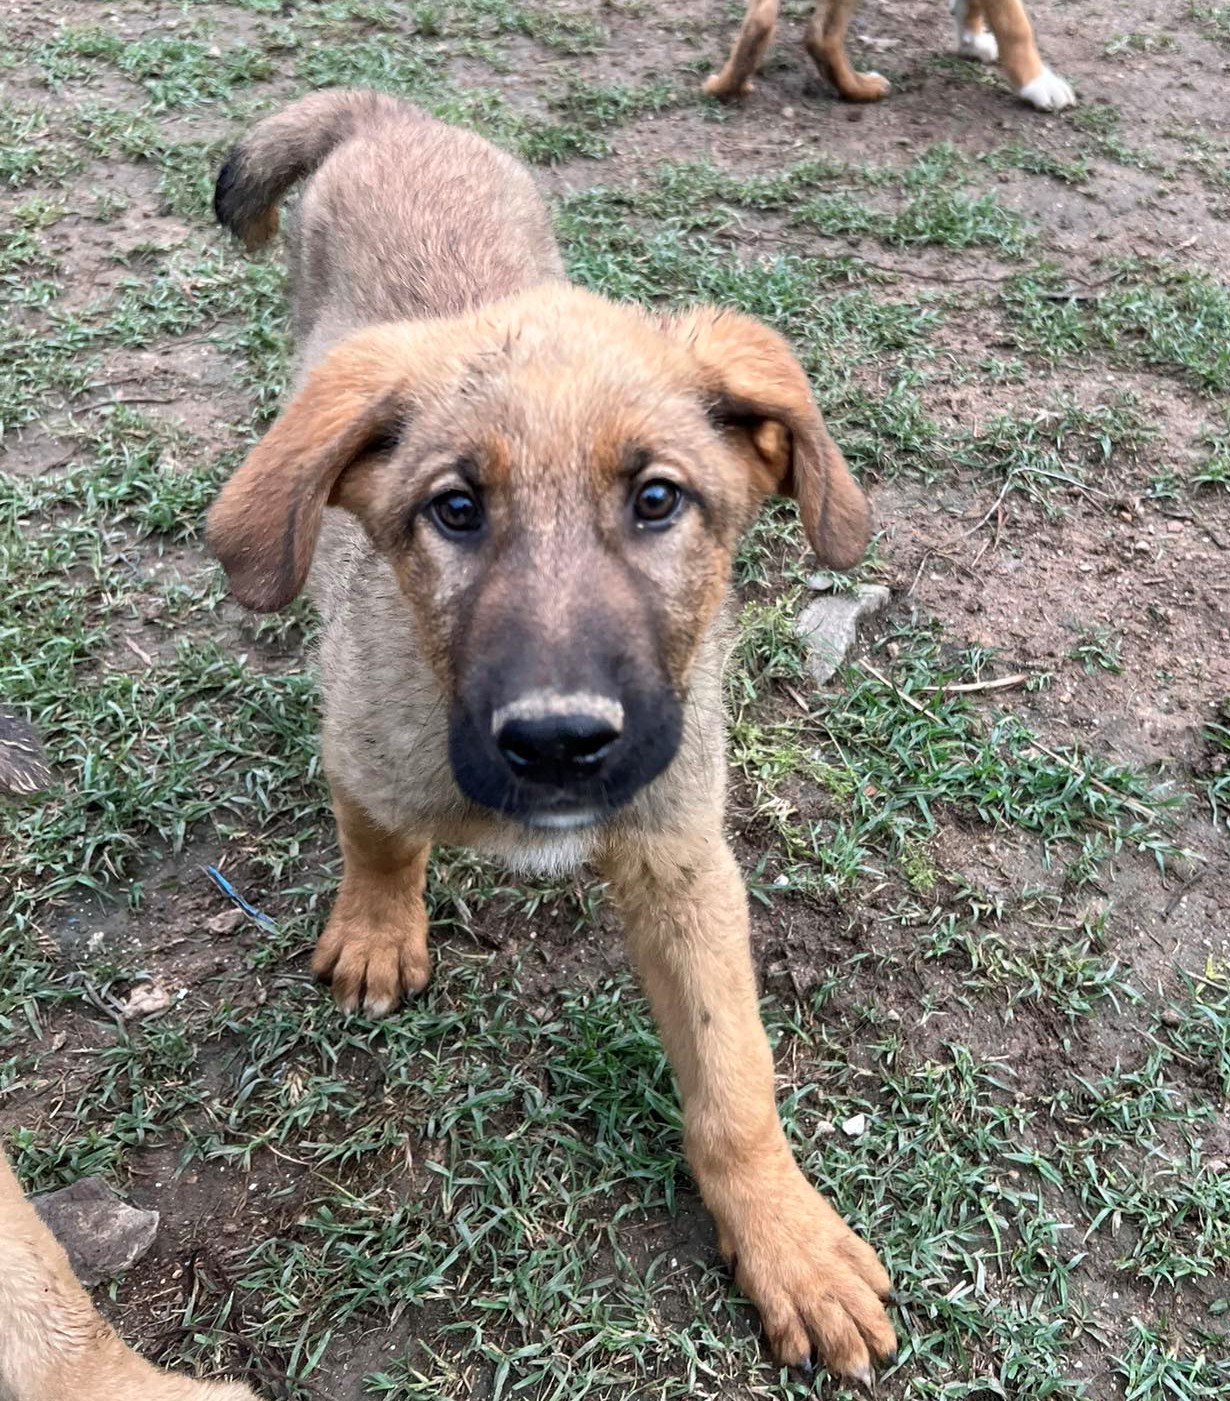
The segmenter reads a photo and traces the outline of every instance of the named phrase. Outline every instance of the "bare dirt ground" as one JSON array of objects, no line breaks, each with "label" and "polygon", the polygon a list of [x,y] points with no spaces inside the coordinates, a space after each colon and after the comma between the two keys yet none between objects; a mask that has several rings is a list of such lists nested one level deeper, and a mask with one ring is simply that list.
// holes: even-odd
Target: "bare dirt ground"
[{"label": "bare dirt ground", "polygon": [[[0,474],[0,699],[38,722],[63,782],[42,804],[0,812],[0,1134],[32,1190],[98,1171],[163,1220],[153,1252],[99,1301],[129,1337],[170,1365],[246,1372],[273,1397],[762,1397],[804,1392],[768,1367],[679,1156],[671,1083],[600,896],[583,882],[531,890],[461,853],[439,853],[431,882],[439,974],[426,1000],[380,1025],[341,1018],[306,973],[337,869],[316,747],[306,608],[260,624],[241,615],[200,546],[200,521],[218,483],[274,412],[285,369],[284,289],[277,259],[248,264],[209,225],[209,183],[227,142],[280,101],[329,82],[380,85],[479,128],[532,161],[556,206],[573,276],[616,297],[726,301],[773,321],[798,345],[832,429],[873,496],[881,534],[860,578],[891,586],[892,608],[825,691],[810,689],[791,630],[810,571],[789,510],[777,510],[749,544],[738,575],[741,641],[732,677],[732,831],[752,888],[755,942],[789,1130],[814,1177],[886,1256],[898,1283],[902,1358],[881,1389],[905,1397],[1215,1398],[1229,1388],[1230,1134],[1230,286],[1230,8],[1206,3],[1033,4],[1045,56],[1079,91],[1076,111],[1049,119],[1019,105],[1000,77],[955,58],[947,8],[930,0],[867,0],[854,27],[855,60],[891,76],[892,98],[871,108],[837,103],[798,44],[806,10],[791,4],[754,95],[730,111],[698,97],[737,19],[729,5],[452,3],[0,3],[3,30]],[[145,982],[171,993],[163,1016],[125,1021],[124,998]],[[202,868],[213,865],[273,923],[238,915]]]}]

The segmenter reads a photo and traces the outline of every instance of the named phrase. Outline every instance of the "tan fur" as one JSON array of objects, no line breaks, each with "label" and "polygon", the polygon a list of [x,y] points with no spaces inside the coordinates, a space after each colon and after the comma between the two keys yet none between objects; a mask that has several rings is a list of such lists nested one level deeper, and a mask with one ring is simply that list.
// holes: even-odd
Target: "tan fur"
[{"label": "tan fur", "polygon": [[[859,102],[880,100],[890,92],[890,84],[878,73],[860,73],[853,68],[846,51],[846,30],[859,0],[818,0],[805,32],[805,47],[820,71],[844,99]],[[1044,67],[1035,42],[1032,26],[1021,0],[967,0],[966,28],[975,34],[988,26],[999,44],[999,64],[1018,91],[1040,75]],[[748,95],[753,89],[752,79],[764,57],[774,33],[780,0],[748,0],[748,8],[724,69],[705,80],[704,91],[722,100],[734,100]]]},{"label": "tan fur", "polygon": [[[431,844],[469,845],[524,868],[559,871],[589,860],[608,880],[680,1084],[689,1159],[741,1284],[760,1307],[772,1348],[783,1363],[803,1363],[815,1347],[835,1371],[862,1379],[895,1345],[882,1303],[889,1281],[874,1256],[803,1179],[791,1156],[774,1107],[771,1053],[757,1013],[743,884],[722,833],[725,774],[721,673],[729,641],[722,608],[737,540],[768,492],[794,495],[815,553],[835,568],[853,564],[868,545],[870,516],[785,341],[749,318],[707,307],[669,316],[610,302],[563,283],[525,173],[504,157],[484,153],[442,199],[437,183],[474,153],[475,137],[336,93],[327,104],[295,106],[272,120],[295,148],[332,151],[307,186],[292,263],[319,271],[295,308],[302,335],[296,391],[280,419],[223,490],[209,517],[209,538],[242,601],[259,608],[279,607],[297,592],[311,560],[309,586],[323,614],[324,751],[345,863],[342,887],[313,962],[343,1007],[379,1015],[424,986],[429,970],[422,885]],[[449,766],[448,714],[465,682],[518,628],[550,645],[518,704],[549,714],[555,697],[593,694],[573,644],[598,632],[617,632],[631,666],[662,675],[685,702],[680,746],[668,766],[607,817],[574,831],[530,827],[465,799]],[[456,479],[459,463],[482,474],[490,545],[461,549],[420,524],[417,504]],[[622,502],[642,471],[668,472],[704,500],[662,536],[631,531]],[[267,190],[275,185],[254,152],[285,169],[262,126],[227,163]],[[294,131],[343,110],[368,116],[337,141]],[[500,268],[467,250],[468,226],[502,246]],[[238,232],[268,218],[240,180]],[[417,277],[384,271],[370,250],[395,248]]]},{"label": "tan fur", "polygon": [[240,1384],[201,1382],[164,1373],[131,1351],[94,1309],[89,1297],[74,1276],[65,1253],[25,1197],[4,1155],[0,1152],[0,1401],[257,1401],[253,1392]]}]

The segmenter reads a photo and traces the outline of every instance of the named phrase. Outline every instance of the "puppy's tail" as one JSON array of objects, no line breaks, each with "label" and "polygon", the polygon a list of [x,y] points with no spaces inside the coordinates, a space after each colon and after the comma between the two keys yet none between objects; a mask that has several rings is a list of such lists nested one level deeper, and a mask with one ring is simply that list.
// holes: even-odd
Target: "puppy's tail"
[{"label": "puppy's tail", "polygon": [[361,129],[391,119],[422,119],[417,109],[393,97],[372,91],[333,89],[311,94],[262,121],[228,153],[215,184],[214,209],[218,222],[242,240],[250,252],[260,248],[271,239],[278,229],[278,203],[293,184],[311,174],[337,146]]}]

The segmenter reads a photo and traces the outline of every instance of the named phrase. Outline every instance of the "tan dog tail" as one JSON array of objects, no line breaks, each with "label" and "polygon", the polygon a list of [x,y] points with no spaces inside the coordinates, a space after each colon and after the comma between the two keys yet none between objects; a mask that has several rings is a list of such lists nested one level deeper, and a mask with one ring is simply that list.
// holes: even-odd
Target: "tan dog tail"
[{"label": "tan dog tail", "polygon": [[391,118],[415,118],[421,115],[415,108],[383,93],[345,89],[333,89],[311,94],[260,122],[228,155],[216,179],[214,209],[217,221],[243,241],[249,252],[264,246],[278,230],[278,203],[293,184],[311,174],[335,148],[363,128]]}]

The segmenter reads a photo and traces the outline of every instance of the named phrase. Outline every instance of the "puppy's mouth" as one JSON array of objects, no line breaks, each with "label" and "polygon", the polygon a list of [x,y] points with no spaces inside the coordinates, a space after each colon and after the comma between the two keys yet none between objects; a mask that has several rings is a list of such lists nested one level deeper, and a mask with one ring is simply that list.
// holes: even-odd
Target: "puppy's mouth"
[{"label": "puppy's mouth", "polygon": [[521,815],[520,820],[526,826],[536,830],[568,832],[584,830],[598,825],[605,819],[607,813],[591,808],[583,808],[569,810],[549,809],[538,812],[528,812]]}]

